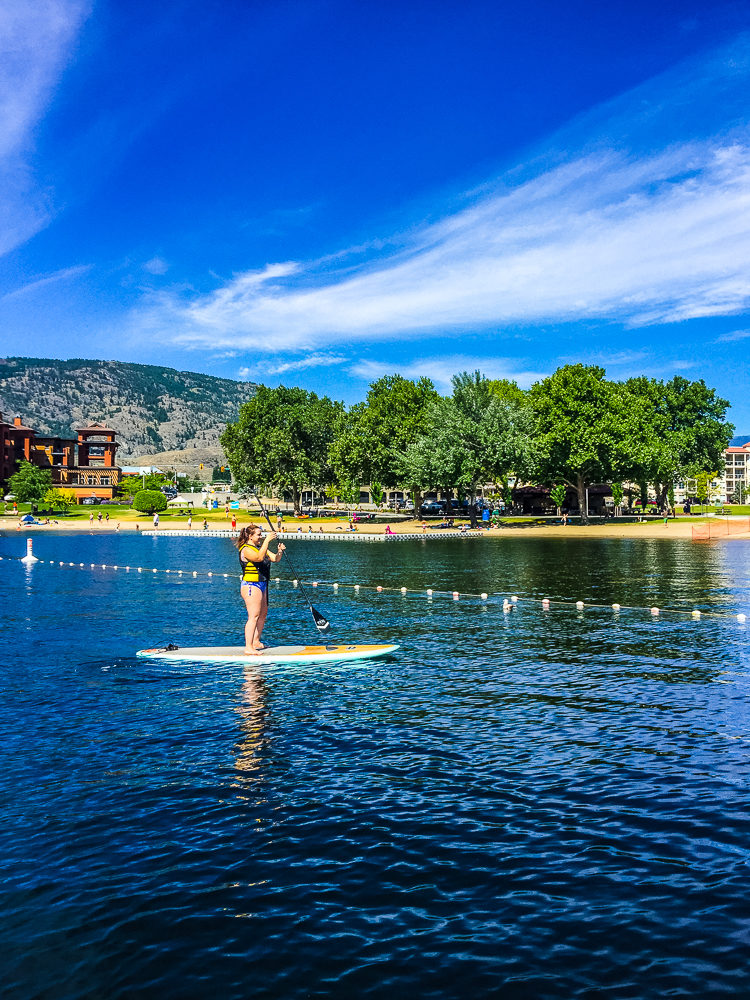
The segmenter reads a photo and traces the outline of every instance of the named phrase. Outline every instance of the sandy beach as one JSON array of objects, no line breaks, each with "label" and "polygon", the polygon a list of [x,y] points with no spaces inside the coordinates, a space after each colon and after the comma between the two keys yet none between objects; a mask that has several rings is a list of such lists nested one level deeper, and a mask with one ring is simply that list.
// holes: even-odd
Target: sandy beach
[{"label": "sandy beach", "polygon": [[[728,539],[750,539],[749,519],[683,517],[672,519],[665,525],[663,520],[644,522],[617,522],[609,521],[587,525],[571,524],[567,525],[538,523],[534,521],[511,521],[498,528],[471,530],[469,535],[479,535],[489,540],[500,540],[519,537],[581,539],[601,538],[612,539],[675,539],[690,540],[699,534],[715,540]],[[17,517],[0,515],[0,531],[32,535],[42,534],[49,530],[94,534],[153,530],[152,519],[131,517],[91,524],[86,520],[67,520],[63,518],[48,526],[20,526]],[[422,533],[422,521],[358,524],[359,534],[383,534],[388,526],[394,535]],[[187,518],[161,515],[159,531],[167,534],[172,530],[187,531]],[[321,526],[326,534],[348,531],[349,524],[346,519],[314,522],[313,533],[317,533]],[[308,521],[285,518],[284,525],[286,534],[296,533],[299,526],[305,534],[311,525]],[[208,531],[229,530],[232,522],[222,517],[208,517]],[[202,517],[195,516],[191,530],[197,535],[202,534]],[[237,521],[238,528],[252,520],[252,516],[243,511]],[[426,534],[439,535],[442,529],[428,526]]]}]

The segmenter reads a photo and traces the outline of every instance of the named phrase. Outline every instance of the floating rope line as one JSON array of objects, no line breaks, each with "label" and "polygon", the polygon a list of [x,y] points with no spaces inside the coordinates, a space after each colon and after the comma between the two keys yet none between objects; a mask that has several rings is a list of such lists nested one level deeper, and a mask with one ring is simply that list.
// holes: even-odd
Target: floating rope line
[{"label": "floating rope line", "polygon": [[[350,531],[343,529],[335,532],[305,531],[281,531],[277,533],[278,540],[286,542],[291,539],[314,541],[347,540],[369,542],[386,542],[396,540],[413,540],[451,538],[469,538],[486,537],[487,529],[448,530],[442,529],[430,529],[426,532],[393,532],[389,534],[364,531]],[[172,538],[178,537],[205,538],[237,538],[240,531],[228,529],[192,529],[188,530],[167,528],[162,530],[156,529],[145,529],[140,532],[141,536]]]},{"label": "floating rope line", "polygon": [[[383,585],[342,583],[338,581],[296,579],[273,577],[275,585],[290,584],[295,588],[300,585],[315,588],[330,588],[336,596],[341,591],[351,591],[355,594],[362,592],[419,596],[426,596],[429,601],[434,597],[448,597],[455,601],[462,599],[477,600],[483,602],[498,602],[506,615],[522,605],[529,608],[540,607],[543,612],[574,609],[580,613],[586,610],[599,611],[612,611],[616,615],[622,611],[642,613],[647,611],[655,621],[663,615],[673,615],[690,618],[697,621],[703,618],[722,620],[734,620],[742,624],[746,622],[747,616],[743,613],[704,611],[697,609],[664,608],[592,603],[513,595],[509,597],[498,594],[461,592],[428,588],[426,590]],[[104,564],[38,559],[34,556],[28,539],[26,555],[22,557],[0,556],[0,561],[20,562],[28,567],[32,565],[44,565],[62,568],[115,571],[140,574],[165,575],[180,578],[212,578],[240,580],[241,574],[207,571],[166,569],[116,564]]]}]

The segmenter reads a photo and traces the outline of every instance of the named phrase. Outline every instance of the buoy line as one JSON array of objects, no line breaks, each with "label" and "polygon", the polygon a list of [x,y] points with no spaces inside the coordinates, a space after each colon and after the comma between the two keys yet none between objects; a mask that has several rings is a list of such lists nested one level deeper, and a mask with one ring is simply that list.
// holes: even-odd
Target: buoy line
[{"label": "buoy line", "polygon": [[[337,581],[293,579],[276,576],[272,581],[277,585],[284,583],[296,587],[300,585],[313,588],[328,588],[335,594],[342,591],[381,593],[389,595],[398,594],[404,596],[449,597],[456,601],[463,599],[477,600],[483,602],[499,602],[503,613],[509,613],[521,606],[540,607],[542,611],[574,609],[580,613],[586,610],[611,611],[616,615],[623,611],[643,613],[648,612],[655,621],[663,615],[676,615],[697,621],[706,618],[721,620],[734,620],[741,624],[746,623],[747,617],[744,613],[734,613],[667,608],[622,605],[618,603],[607,604],[589,603],[582,601],[567,601],[529,596],[476,593],[442,590],[430,588],[426,590],[383,585],[342,583]],[[211,578],[241,580],[240,574],[209,571],[160,569],[151,567],[37,559],[33,554],[31,542],[29,538],[25,557],[0,556],[0,561],[19,562],[29,568],[33,565],[44,565],[62,568],[120,571],[128,573],[159,575],[188,579]]]},{"label": "buoy line", "polygon": [[[448,530],[433,530],[427,533],[417,532],[393,532],[389,534],[364,531],[348,531],[343,529],[337,532],[281,531],[277,533],[277,538],[285,542],[289,539],[315,541],[333,541],[346,540],[368,542],[381,542],[449,538],[474,538],[485,537],[487,533],[486,529]],[[140,535],[146,537],[181,538],[237,538],[240,531],[228,529],[196,529],[192,530],[164,528],[166,529],[142,529]]]}]

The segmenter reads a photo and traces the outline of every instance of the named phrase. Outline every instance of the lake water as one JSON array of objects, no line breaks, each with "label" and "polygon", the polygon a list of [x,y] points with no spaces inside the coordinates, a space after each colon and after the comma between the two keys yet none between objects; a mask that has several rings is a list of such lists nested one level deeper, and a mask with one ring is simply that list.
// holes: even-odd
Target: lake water
[{"label": "lake water", "polygon": [[[728,615],[750,611],[750,544],[509,539],[378,544],[289,543],[302,578],[388,586],[727,612],[727,618],[651,617],[647,611],[542,609],[528,602],[509,615],[492,601],[316,588],[313,601],[333,622],[332,640],[401,642],[397,657],[370,663],[316,667],[211,666],[137,660],[134,650],[169,641],[190,645],[239,644],[243,617],[235,580],[0,562],[2,874],[0,979],[4,998],[221,998],[615,998],[749,996],[750,917],[750,629]],[[43,559],[235,573],[236,553],[225,540],[36,534],[35,553]],[[297,590],[274,584],[267,640],[315,642],[318,636]],[[0,539],[0,556],[21,556],[25,539],[11,531]]]}]

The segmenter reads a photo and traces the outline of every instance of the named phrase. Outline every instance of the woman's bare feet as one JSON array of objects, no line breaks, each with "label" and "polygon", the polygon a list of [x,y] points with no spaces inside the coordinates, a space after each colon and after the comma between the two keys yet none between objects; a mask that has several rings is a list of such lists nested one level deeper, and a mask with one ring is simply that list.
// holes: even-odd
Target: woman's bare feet
[{"label": "woman's bare feet", "polygon": [[243,651],[245,656],[260,656],[260,651],[254,648],[249,650],[246,649]]}]

